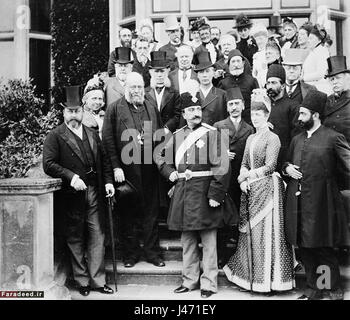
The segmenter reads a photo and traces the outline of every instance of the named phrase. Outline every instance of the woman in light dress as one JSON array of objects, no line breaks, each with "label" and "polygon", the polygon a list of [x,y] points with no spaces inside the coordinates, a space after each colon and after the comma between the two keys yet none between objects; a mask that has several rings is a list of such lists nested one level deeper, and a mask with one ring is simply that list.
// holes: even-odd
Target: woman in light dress
[{"label": "woman in light dress", "polygon": [[[275,171],[279,152],[281,145],[278,136],[270,131],[268,125],[268,120],[271,109],[270,102],[265,93],[256,97],[254,92],[252,97],[251,114],[252,123],[256,129],[256,133],[250,136],[247,141],[238,181],[242,190],[239,227],[239,237],[236,251],[227,264],[223,268],[228,280],[242,288],[256,292],[267,293],[274,291],[282,291],[291,290],[294,286],[294,256],[292,247],[287,243],[284,232],[284,224],[283,201],[284,186],[281,177]],[[257,89],[261,92],[266,90]]]}]

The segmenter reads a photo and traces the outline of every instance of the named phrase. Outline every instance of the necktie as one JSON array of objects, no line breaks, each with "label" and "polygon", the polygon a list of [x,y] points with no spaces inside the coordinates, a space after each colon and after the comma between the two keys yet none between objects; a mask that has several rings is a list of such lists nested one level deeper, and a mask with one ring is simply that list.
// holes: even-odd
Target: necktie
[{"label": "necktie", "polygon": [[156,87],[156,90],[159,95],[163,89],[163,87]]},{"label": "necktie", "polygon": [[183,70],[183,81],[185,81],[187,77],[187,73],[186,70]]}]

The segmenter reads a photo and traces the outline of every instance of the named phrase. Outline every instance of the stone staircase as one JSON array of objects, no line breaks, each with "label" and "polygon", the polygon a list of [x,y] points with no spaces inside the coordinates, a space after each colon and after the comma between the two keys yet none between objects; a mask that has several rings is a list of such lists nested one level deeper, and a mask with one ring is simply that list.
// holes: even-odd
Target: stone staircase
[{"label": "stone staircase", "polygon": [[[117,264],[118,275],[117,277],[118,285],[131,285],[154,286],[171,286],[175,287],[181,285],[182,257],[182,249],[180,241],[180,233],[167,230],[166,223],[160,223],[160,245],[162,250],[166,265],[165,267],[157,267],[151,264],[141,260],[133,268],[125,268],[122,262],[118,259]],[[341,268],[341,274],[346,288],[350,289],[350,258],[348,255],[347,261],[343,261],[343,264]],[[111,252],[107,250],[106,253],[106,265],[107,283],[113,284],[113,267],[112,263]],[[219,287],[227,287],[233,285],[227,279],[223,271],[220,268],[219,272],[218,281]],[[296,280],[297,284],[303,281],[305,274],[303,269],[296,273]],[[228,245],[232,248],[232,252],[234,252],[235,244],[234,242]],[[120,253],[117,249],[117,257],[120,257]]]}]

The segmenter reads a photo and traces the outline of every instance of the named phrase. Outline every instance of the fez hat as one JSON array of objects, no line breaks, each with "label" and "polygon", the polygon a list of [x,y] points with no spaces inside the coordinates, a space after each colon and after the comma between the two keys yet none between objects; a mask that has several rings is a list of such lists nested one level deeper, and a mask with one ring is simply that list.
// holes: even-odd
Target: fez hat
[{"label": "fez hat", "polygon": [[347,67],[346,58],[345,56],[334,56],[327,58],[328,70],[328,74],[324,77],[331,77],[341,73],[350,73],[350,71]]},{"label": "fez hat", "polygon": [[253,24],[252,23],[248,17],[242,13],[235,17],[236,22],[235,26],[232,28],[242,28],[249,27]]},{"label": "fez hat", "polygon": [[116,63],[125,64],[134,62],[133,61],[132,52],[131,48],[125,47],[119,47],[115,48],[116,59]]},{"label": "fez hat", "polygon": [[180,106],[181,110],[183,110],[188,107],[195,106],[201,106],[199,99],[195,96],[192,96],[189,92],[185,92],[180,95]]},{"label": "fez hat", "polygon": [[233,57],[237,56],[239,56],[243,59],[241,60],[244,60],[244,57],[240,50],[236,49],[234,49],[230,51],[228,57],[228,66],[230,63],[230,61]]},{"label": "fez hat", "polygon": [[324,93],[317,90],[310,90],[305,97],[303,101],[300,106],[301,107],[308,109],[312,111],[317,112],[320,114],[320,118],[321,116],[322,118],[327,99],[327,94]]},{"label": "fez hat", "polygon": [[197,72],[208,68],[213,66],[213,64],[210,58],[210,53],[207,51],[203,51],[199,53],[194,57],[195,66],[194,71]]},{"label": "fez hat", "polygon": [[174,15],[169,15],[165,17],[163,21],[164,21],[165,25],[165,30],[167,31],[176,30],[180,28],[180,25],[178,21],[176,16]]},{"label": "fez hat", "polygon": [[281,16],[279,15],[272,15],[270,18],[270,23],[268,27],[267,28],[267,29],[274,28],[278,28],[282,27],[282,23]]},{"label": "fez hat", "polygon": [[286,49],[284,59],[282,63],[284,65],[294,65],[292,66],[299,65],[303,65],[303,64],[308,53],[309,52],[305,49],[290,48],[292,49]]},{"label": "fez hat", "polygon": [[239,99],[243,101],[244,99],[242,95],[241,91],[239,87],[234,87],[226,90],[226,95],[227,93],[226,100],[229,101]]},{"label": "fez hat", "polygon": [[83,86],[81,85],[76,85],[74,86],[68,86],[64,87],[65,91],[65,100],[61,104],[64,108],[75,109],[77,109],[82,106],[82,96]]},{"label": "fez hat", "polygon": [[149,68],[152,69],[161,69],[168,68],[169,66],[169,60],[166,59],[166,52],[164,51],[153,51],[150,53],[151,61]]},{"label": "fez hat", "polygon": [[286,74],[285,70],[281,65],[277,64],[272,64],[269,68],[266,76],[266,80],[267,80],[272,77],[276,77],[280,79],[281,79],[282,83],[285,83],[286,79]]}]

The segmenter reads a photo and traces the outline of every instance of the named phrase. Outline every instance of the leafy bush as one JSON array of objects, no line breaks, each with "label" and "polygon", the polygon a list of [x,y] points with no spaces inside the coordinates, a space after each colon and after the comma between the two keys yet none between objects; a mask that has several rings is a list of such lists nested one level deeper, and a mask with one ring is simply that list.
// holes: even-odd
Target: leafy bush
[{"label": "leafy bush", "polygon": [[51,18],[52,22],[51,30],[52,36],[52,53],[54,61],[54,78],[55,86],[52,93],[56,101],[62,101],[63,91],[63,86],[85,84],[95,74],[100,71],[107,71],[107,67],[109,55],[109,7],[108,0],[62,0],[53,2]]},{"label": "leafy bush", "polygon": [[54,110],[44,115],[42,110],[45,110],[45,103],[44,99],[37,97],[34,92],[35,88],[30,81],[16,80],[10,80],[6,83],[0,83],[0,125],[2,137],[0,144],[0,178],[5,178],[24,177],[29,169],[37,160],[41,156],[44,141],[47,133],[59,124],[58,111]]}]

